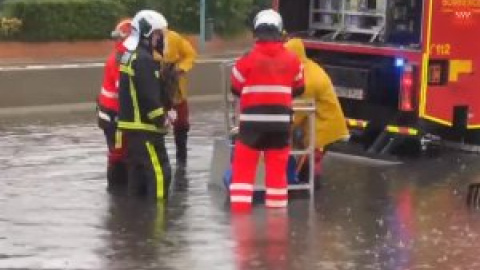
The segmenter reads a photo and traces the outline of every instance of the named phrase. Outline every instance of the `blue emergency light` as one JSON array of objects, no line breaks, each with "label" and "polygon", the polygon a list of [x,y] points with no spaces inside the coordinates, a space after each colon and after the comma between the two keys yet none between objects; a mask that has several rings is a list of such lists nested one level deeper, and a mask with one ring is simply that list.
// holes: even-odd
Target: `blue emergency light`
[{"label": "blue emergency light", "polygon": [[405,65],[405,61],[406,63],[405,59],[401,58],[396,58],[395,61],[395,66],[398,67],[404,67]]},{"label": "blue emergency light", "polygon": [[395,61],[395,66],[398,67],[404,67],[405,65],[405,59],[401,58],[396,58]]}]

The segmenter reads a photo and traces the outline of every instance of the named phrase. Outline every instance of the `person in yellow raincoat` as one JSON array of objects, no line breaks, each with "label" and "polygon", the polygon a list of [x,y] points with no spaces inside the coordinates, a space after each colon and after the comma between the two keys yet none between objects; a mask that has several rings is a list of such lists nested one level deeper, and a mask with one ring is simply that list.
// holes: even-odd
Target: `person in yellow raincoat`
[{"label": "person in yellow raincoat", "polygon": [[176,160],[177,168],[185,168],[187,161],[187,147],[188,133],[190,128],[189,115],[189,109],[187,101],[187,82],[186,73],[190,71],[194,64],[197,54],[195,50],[189,41],[178,33],[167,28],[164,32],[163,44],[156,49],[154,53],[155,60],[172,65],[178,78],[178,93],[174,96],[173,105],[174,116],[171,117],[173,121],[174,137],[176,148]]},{"label": "person in yellow raincoat", "polygon": [[[315,116],[316,120],[315,125],[315,175],[315,179],[318,179],[321,173],[321,162],[326,146],[340,140],[348,138],[349,133],[344,115],[330,79],[326,72],[316,63],[307,57],[304,45],[302,40],[297,38],[292,38],[285,43],[285,47],[296,54],[301,60],[304,66],[305,86],[305,91],[299,98],[314,100],[316,108]],[[304,145],[308,142],[309,131],[307,117],[306,113],[297,113],[294,117],[294,127],[303,131]]]}]

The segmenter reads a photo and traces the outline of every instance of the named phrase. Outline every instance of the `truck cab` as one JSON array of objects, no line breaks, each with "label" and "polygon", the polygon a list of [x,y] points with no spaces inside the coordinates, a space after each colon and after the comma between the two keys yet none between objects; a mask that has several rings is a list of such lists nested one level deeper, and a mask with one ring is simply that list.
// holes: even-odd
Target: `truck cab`
[{"label": "truck cab", "polygon": [[283,17],[285,29],[289,35],[303,38],[308,56],[322,66],[332,79],[352,133],[351,141],[359,144],[363,150],[372,153],[396,154],[412,146],[416,150],[423,150],[433,139],[462,147],[480,145],[480,92],[476,89],[480,79],[474,74],[480,60],[480,54],[475,48],[475,34],[480,14],[480,1],[424,0],[275,0],[273,5]]}]

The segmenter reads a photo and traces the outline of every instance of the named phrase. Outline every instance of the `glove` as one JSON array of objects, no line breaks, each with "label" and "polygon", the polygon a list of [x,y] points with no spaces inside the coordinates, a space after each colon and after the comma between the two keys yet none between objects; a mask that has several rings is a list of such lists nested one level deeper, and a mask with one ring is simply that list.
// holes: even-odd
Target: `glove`
[{"label": "glove", "polygon": [[174,110],[169,110],[167,113],[166,117],[164,119],[164,126],[167,127],[171,127],[176,120],[177,118],[177,112]]},{"label": "glove", "polygon": [[230,130],[230,134],[233,135],[235,135],[239,133],[239,127],[237,126],[235,127],[234,127]]},{"label": "glove", "polygon": [[162,116],[155,117],[152,121],[156,127],[161,128],[165,128],[167,125],[167,116],[166,118],[163,114]]},{"label": "glove", "polygon": [[169,110],[167,113],[167,118],[168,118],[171,123],[172,121],[172,123],[176,121],[178,116],[177,112],[174,110]]}]

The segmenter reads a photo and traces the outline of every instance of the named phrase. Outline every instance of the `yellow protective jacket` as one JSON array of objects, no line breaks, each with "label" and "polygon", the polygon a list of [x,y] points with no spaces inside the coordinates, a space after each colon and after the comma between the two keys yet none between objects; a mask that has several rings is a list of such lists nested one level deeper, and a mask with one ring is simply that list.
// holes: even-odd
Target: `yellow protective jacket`
[{"label": "yellow protective jacket", "polygon": [[[304,65],[305,87],[305,93],[299,98],[315,100],[316,109],[316,120],[315,127],[316,131],[315,146],[317,149],[321,149],[327,145],[346,137],[350,134],[349,133],[344,115],[337,97],[332,83],[329,77],[323,69],[315,62],[307,58],[304,46],[301,39],[291,39],[285,44],[286,48],[298,55]],[[308,124],[306,113],[297,113],[294,117],[294,126],[303,128],[306,140],[308,139]]]},{"label": "yellow protective jacket", "polygon": [[[188,40],[176,32],[168,29],[164,41],[164,46],[163,58],[159,53],[154,52],[154,56],[156,60],[175,64],[179,70],[180,69],[186,73],[191,70],[193,66],[197,56],[197,54],[195,50]],[[180,92],[181,94],[180,101],[186,99],[187,95],[187,80],[186,76],[181,76],[179,82]]]}]

